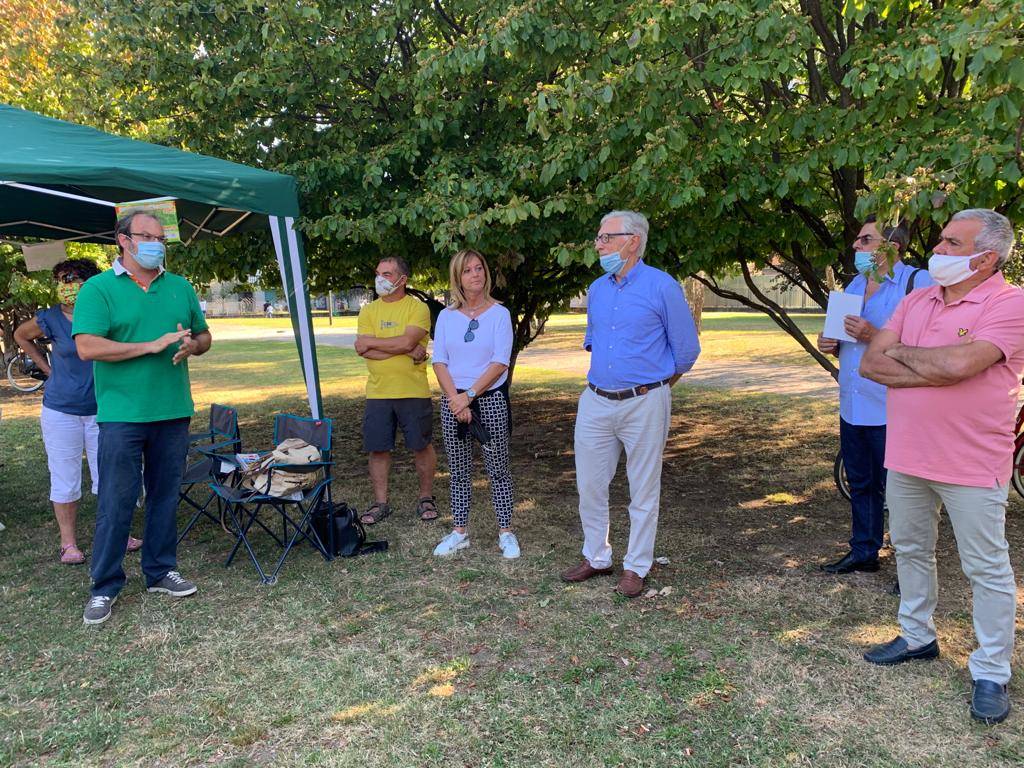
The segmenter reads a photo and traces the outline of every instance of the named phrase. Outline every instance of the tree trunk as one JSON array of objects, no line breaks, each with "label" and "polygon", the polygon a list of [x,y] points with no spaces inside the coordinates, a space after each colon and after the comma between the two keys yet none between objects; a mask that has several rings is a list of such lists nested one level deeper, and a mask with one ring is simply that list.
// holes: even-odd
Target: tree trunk
[{"label": "tree trunk", "polygon": [[745,281],[757,300],[752,299],[740,293],[721,288],[713,278],[701,275],[691,275],[691,278],[702,284],[718,296],[734,300],[750,308],[766,314],[781,328],[801,345],[834,379],[838,380],[838,369],[825,355],[818,351],[814,343],[802,332],[783,307],[770,300],[755,286],[750,278],[749,268],[745,261],[740,261]]},{"label": "tree trunk", "polygon": [[700,335],[702,327],[702,313],[704,304],[705,290],[704,285],[692,277],[687,277],[684,282],[684,290],[686,299],[693,317],[698,335]]}]

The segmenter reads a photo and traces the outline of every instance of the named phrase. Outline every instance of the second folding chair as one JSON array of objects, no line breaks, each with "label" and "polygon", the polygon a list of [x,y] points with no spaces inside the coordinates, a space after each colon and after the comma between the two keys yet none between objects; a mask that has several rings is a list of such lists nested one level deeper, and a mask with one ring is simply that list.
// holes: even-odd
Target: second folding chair
[{"label": "second folding chair", "polygon": [[232,470],[224,471],[222,464],[226,461],[234,467],[234,454],[242,452],[241,439],[236,408],[219,404],[211,404],[208,431],[190,435],[190,445],[179,493],[179,502],[186,504],[194,513],[177,537],[179,544],[203,516],[220,525],[220,516],[209,509],[215,502],[219,514],[221,505],[218,496],[209,490],[208,483],[212,481],[224,482]]}]

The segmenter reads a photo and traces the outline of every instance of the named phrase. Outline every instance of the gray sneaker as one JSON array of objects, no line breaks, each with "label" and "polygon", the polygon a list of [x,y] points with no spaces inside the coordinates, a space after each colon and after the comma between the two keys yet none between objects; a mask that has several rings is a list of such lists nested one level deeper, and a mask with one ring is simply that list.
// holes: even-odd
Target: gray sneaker
[{"label": "gray sneaker", "polygon": [[183,597],[194,594],[197,590],[197,586],[186,580],[176,571],[169,571],[161,580],[152,586],[148,587],[148,592],[155,593],[165,593],[175,597]]},{"label": "gray sneaker", "polygon": [[110,617],[112,606],[118,597],[100,596],[93,596],[87,604],[83,614],[83,621],[85,625],[97,625],[103,623]]}]

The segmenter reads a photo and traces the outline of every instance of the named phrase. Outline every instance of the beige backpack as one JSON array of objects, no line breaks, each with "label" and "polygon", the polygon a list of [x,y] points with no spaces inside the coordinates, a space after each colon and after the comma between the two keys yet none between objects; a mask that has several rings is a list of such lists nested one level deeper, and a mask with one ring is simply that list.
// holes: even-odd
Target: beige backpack
[{"label": "beige backpack", "polygon": [[321,453],[317,448],[298,438],[288,438],[280,443],[271,453],[245,471],[243,475],[242,486],[260,493],[276,497],[287,497],[294,493],[313,488],[324,476],[323,467],[307,470],[270,468],[277,464],[287,464],[297,467],[321,462]]}]

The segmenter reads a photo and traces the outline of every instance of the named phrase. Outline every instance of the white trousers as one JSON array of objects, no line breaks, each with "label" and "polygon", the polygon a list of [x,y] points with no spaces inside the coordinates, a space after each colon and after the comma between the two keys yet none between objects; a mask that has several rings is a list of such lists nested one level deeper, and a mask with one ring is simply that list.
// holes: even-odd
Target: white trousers
[{"label": "white trousers", "polygon": [[99,431],[95,416],[78,416],[64,413],[43,406],[40,415],[40,422],[43,440],[47,456],[51,482],[50,501],[60,503],[74,502],[81,498],[82,456],[84,451],[88,461],[93,495],[98,494],[98,470],[97,455]]},{"label": "white trousers", "polygon": [[645,577],[653,562],[660,499],[662,458],[671,418],[671,388],[665,385],[640,396],[618,401],[601,397],[588,388],[581,394],[575,427],[575,457],[580,516],[584,535],[583,555],[595,569],[609,567],[612,562],[612,550],[609,540],[609,487],[615,475],[622,448],[626,450],[626,471],[630,494],[630,531],[628,547],[622,567]]},{"label": "white trousers", "polygon": [[972,487],[936,482],[890,470],[887,479],[887,501],[890,514],[890,535],[896,554],[901,596],[899,615],[901,634],[911,648],[920,647],[937,638],[933,616],[937,601],[938,588],[935,553],[940,502],[945,508],[953,528],[963,571],[970,581],[973,595],[973,624],[979,646],[970,656],[969,667],[973,680],[984,679],[1005,685],[1011,677],[1010,663],[1014,643],[1016,585],[1008,554],[1008,545],[1004,532],[1008,485],[991,488]]}]

